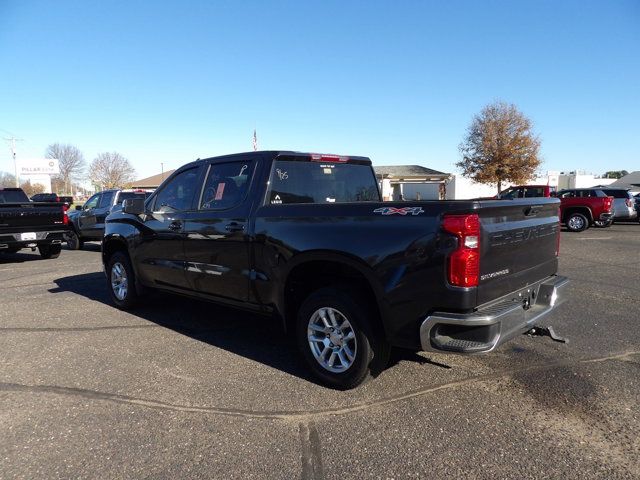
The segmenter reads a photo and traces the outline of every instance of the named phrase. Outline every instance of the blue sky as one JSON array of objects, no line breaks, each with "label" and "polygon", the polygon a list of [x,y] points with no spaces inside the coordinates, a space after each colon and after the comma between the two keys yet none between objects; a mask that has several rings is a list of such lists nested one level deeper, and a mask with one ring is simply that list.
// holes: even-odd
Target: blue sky
[{"label": "blue sky", "polygon": [[[640,170],[640,1],[512,1],[382,2],[373,1],[273,2],[12,1],[0,0],[0,136],[18,135],[18,155],[41,158],[48,143],[59,142],[77,144],[89,162],[102,151],[118,151],[130,159],[141,177],[176,167],[199,157],[250,150],[253,128],[257,128],[259,149],[287,149],[371,156],[375,164],[419,164],[452,173],[460,156],[457,148],[474,114],[497,98],[516,104],[533,122],[542,140],[543,170],[585,170],[599,173],[614,169]],[[8,145],[0,143],[0,170],[13,171]]]}]

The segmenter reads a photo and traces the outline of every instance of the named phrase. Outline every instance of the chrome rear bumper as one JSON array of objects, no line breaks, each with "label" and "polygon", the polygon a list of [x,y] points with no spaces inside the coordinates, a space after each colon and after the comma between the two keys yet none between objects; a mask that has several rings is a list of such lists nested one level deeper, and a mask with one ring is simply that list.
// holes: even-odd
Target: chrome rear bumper
[{"label": "chrome rear bumper", "polygon": [[529,330],[564,301],[565,291],[569,281],[566,277],[555,276],[518,291],[472,313],[466,314],[435,312],[423,321],[420,328],[420,337],[422,349],[428,351],[459,353],[484,353],[489,352],[516,336]]}]

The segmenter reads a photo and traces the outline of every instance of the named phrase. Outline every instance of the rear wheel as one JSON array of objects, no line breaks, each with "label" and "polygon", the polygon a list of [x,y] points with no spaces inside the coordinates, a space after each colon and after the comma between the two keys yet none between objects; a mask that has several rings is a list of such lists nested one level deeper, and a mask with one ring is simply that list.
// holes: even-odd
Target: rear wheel
[{"label": "rear wheel", "polygon": [[49,244],[47,245],[40,245],[38,248],[40,254],[43,259],[54,259],[60,256],[61,248],[61,244]]},{"label": "rear wheel", "polygon": [[109,259],[107,266],[107,283],[109,292],[112,300],[117,307],[123,310],[131,309],[137,304],[139,297],[136,290],[134,273],[128,256],[122,252],[115,252]]},{"label": "rear wheel", "polygon": [[387,364],[390,349],[385,341],[376,337],[371,326],[373,312],[367,306],[367,302],[354,291],[327,287],[315,291],[304,301],[298,312],[297,323],[296,340],[301,353],[314,375],[324,384],[330,387],[340,389],[350,389],[359,385],[369,378],[373,369],[382,368]]},{"label": "rear wheel", "polygon": [[580,232],[585,230],[589,227],[589,222],[586,216],[580,213],[570,213],[566,219],[566,225],[568,229],[573,232]]},{"label": "rear wheel", "polygon": [[69,231],[65,235],[67,246],[70,250],[75,250],[82,249],[84,242],[80,238],[77,233],[73,230]]}]

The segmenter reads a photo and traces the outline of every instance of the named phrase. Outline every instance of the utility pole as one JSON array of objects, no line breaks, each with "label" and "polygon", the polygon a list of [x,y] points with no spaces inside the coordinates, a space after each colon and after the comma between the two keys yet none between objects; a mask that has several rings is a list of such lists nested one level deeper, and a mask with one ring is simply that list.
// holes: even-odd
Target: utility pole
[{"label": "utility pole", "polygon": [[164,173],[163,162],[161,162],[161,184],[164,180]]},{"label": "utility pole", "polygon": [[10,146],[14,163],[15,179],[16,187],[19,188],[19,181],[17,164],[16,157],[16,141],[22,141],[22,139],[13,136],[9,138],[3,138],[8,142],[10,142]]}]

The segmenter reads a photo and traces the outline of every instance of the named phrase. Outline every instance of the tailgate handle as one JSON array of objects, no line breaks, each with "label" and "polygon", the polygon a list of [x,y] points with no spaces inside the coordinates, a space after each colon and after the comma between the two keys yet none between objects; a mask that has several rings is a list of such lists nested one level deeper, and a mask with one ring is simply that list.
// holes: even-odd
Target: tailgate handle
[{"label": "tailgate handle", "polygon": [[540,210],[539,211],[539,207],[529,206],[524,211],[524,215],[527,216],[534,216],[538,214]]}]

